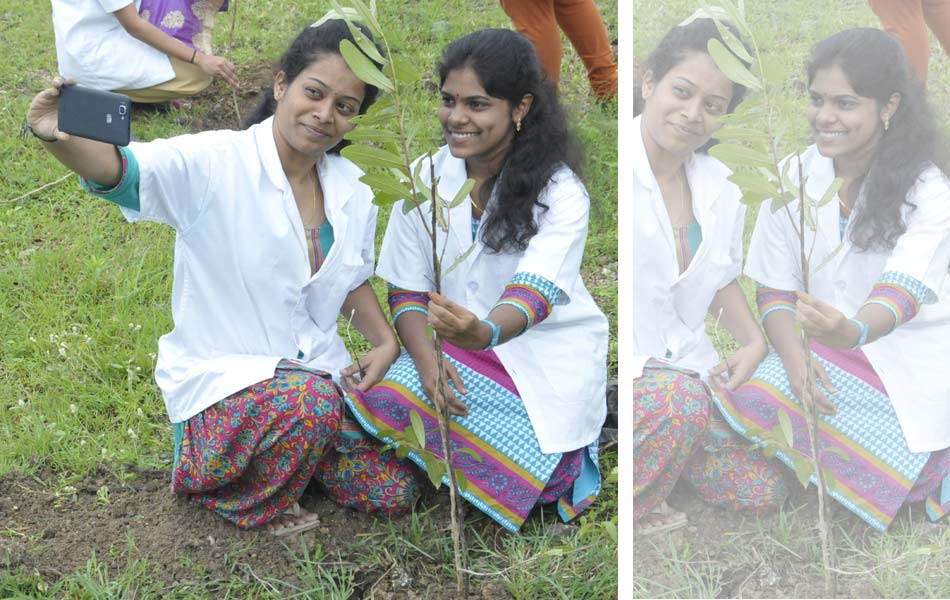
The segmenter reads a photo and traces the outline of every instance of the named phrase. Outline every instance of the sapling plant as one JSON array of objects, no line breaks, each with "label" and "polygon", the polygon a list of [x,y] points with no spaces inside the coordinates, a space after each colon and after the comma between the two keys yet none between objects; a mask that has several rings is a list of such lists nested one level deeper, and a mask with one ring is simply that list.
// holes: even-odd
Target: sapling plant
[{"label": "sapling plant", "polygon": [[[373,190],[375,204],[381,207],[391,207],[401,199],[404,213],[415,212],[431,241],[432,287],[436,293],[442,293],[442,278],[463,261],[474,247],[474,243],[446,268],[444,264],[451,214],[451,210],[467,200],[475,182],[470,178],[448,199],[441,194],[430,151],[414,162],[411,152],[413,134],[406,125],[405,89],[419,84],[421,78],[417,69],[402,57],[393,53],[386,35],[376,17],[375,0],[368,5],[360,0],[353,0],[345,7],[335,0],[330,0],[335,16],[346,21],[356,43],[345,40],[341,42],[340,51],[351,70],[363,81],[389,93],[387,97],[381,98],[364,114],[352,119],[358,126],[344,137],[349,140],[363,142],[343,149],[342,154],[367,172],[359,179]],[[442,460],[426,446],[426,436],[421,417],[416,411],[410,411],[410,425],[403,432],[388,430],[380,431],[381,437],[392,439],[397,446],[397,456],[404,458],[412,451],[423,460],[431,482],[437,487],[447,478],[450,497],[451,526],[458,594],[467,595],[468,584],[465,537],[463,528],[464,508],[457,494],[468,487],[463,473],[453,467],[453,452],[450,441],[451,422],[445,388],[448,383],[443,361],[443,341],[441,335],[429,329],[436,355],[437,373],[435,397],[431,399],[436,409],[442,444]],[[385,51],[385,56],[377,50],[377,46],[355,25],[355,20],[366,26]],[[428,169],[428,183],[423,177],[423,169]]]},{"label": "sapling plant", "polygon": [[[691,18],[706,17],[713,19],[722,38],[708,40],[708,51],[720,70],[731,80],[755,93],[755,99],[742,103],[735,112],[723,117],[724,125],[714,134],[719,142],[708,152],[734,170],[729,179],[741,189],[743,204],[757,206],[770,199],[770,210],[784,212],[799,241],[799,256],[802,272],[802,290],[808,294],[810,275],[827,265],[837,251],[817,265],[812,264],[814,242],[817,237],[817,211],[835,198],[842,184],[841,178],[836,178],[818,199],[809,196],[801,166],[801,156],[797,152],[786,158],[780,149],[784,132],[776,100],[788,78],[778,64],[762,56],[757,36],[748,23],[743,0],[721,0],[717,7],[706,4]],[[797,477],[804,487],[813,479],[818,491],[818,516],[826,595],[834,597],[836,584],[835,571],[836,553],[830,521],[829,491],[835,484],[834,475],[822,466],[819,438],[819,419],[814,398],[817,382],[810,337],[803,329],[797,328],[805,359],[805,373],[800,400],[808,432],[808,451],[796,448],[792,423],[788,413],[780,409],[777,414],[777,424],[770,432],[752,428],[747,432],[761,446],[766,457],[774,457],[779,451],[791,461]],[[748,43],[749,48],[724,24],[727,20]]]}]

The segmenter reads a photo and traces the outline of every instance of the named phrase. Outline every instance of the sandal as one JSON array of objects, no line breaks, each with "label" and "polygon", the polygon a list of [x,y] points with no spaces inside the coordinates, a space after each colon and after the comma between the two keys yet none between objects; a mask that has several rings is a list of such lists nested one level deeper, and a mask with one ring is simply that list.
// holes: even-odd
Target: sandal
[{"label": "sandal", "polygon": [[[283,513],[264,526],[264,531],[276,537],[281,537],[297,533],[301,533],[316,528],[322,524],[316,514],[303,511],[300,506],[296,501]],[[306,515],[312,515],[312,519],[307,520],[286,525],[282,524],[281,520],[288,516],[293,517],[302,517]]]},{"label": "sandal", "polygon": [[[641,536],[652,536],[680,529],[688,525],[688,519],[686,514],[672,509],[664,500],[660,505],[653,509],[642,518],[634,523],[634,533]],[[655,519],[659,516],[659,520]]]}]

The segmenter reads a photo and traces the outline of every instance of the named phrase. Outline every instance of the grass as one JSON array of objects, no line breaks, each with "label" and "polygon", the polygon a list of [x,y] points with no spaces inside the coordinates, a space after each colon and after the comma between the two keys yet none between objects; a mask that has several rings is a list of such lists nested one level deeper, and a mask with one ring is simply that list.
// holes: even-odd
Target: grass
[{"label": "grass", "polygon": [[[74,178],[26,199],[10,201],[66,174],[66,169],[44,153],[38,142],[17,135],[31,97],[48,84],[57,67],[49,4],[0,0],[0,30],[5,42],[5,59],[0,66],[0,217],[0,475],[14,471],[38,477],[59,494],[100,467],[122,480],[128,476],[122,465],[164,469],[172,463],[172,437],[159,390],[152,379],[158,338],[172,328],[170,309],[173,232],[155,224],[127,225],[116,208],[83,194]],[[410,559],[424,552],[447,558],[450,547],[447,533],[428,515],[416,515],[411,523],[375,524],[376,543],[356,544],[337,566],[325,567],[327,556],[300,555],[301,579],[314,587],[306,591],[240,573],[233,582],[193,581],[159,591],[150,575],[158,566],[139,560],[120,572],[111,571],[91,556],[85,569],[52,582],[28,573],[0,573],[0,596],[147,597],[346,597],[355,564],[386,559],[376,553],[381,545]],[[608,523],[616,523],[616,483],[607,485],[598,502],[581,521],[587,525],[584,535],[565,541],[545,535],[542,524],[531,522],[521,536],[511,536],[499,547],[488,533],[473,544],[473,570],[495,574],[514,597],[609,597],[616,584],[616,540],[611,538]],[[591,231],[584,266],[584,277],[615,331],[617,311],[616,254],[616,114],[595,106],[582,65],[566,42],[560,96],[587,151],[585,178],[592,201]],[[407,100],[417,151],[441,143],[435,112],[439,100],[432,83],[439,53],[448,42],[480,27],[511,26],[495,0],[391,1],[380,3],[380,18],[395,48],[423,68],[425,81]],[[326,2],[257,0],[250,7],[241,3],[232,60],[244,66],[275,60],[294,35],[328,10]],[[145,140],[188,132],[193,121],[209,116],[200,99],[191,113],[147,114],[133,122],[133,133]],[[232,12],[220,16],[214,38],[219,49],[226,45]],[[616,4],[599,2],[611,36],[616,39]],[[605,475],[616,463],[616,450],[603,455]],[[616,341],[612,335],[609,370],[616,375]],[[378,232],[380,239],[388,215],[380,214]],[[362,348],[366,343],[354,332],[353,347]],[[380,296],[383,284],[373,281]]]},{"label": "grass", "polygon": [[[702,529],[710,524],[704,520],[697,522],[701,547],[696,547],[695,535],[657,539],[635,549],[639,560],[654,562],[646,575],[635,575],[632,588],[636,597],[697,597],[732,596],[779,597],[821,592],[821,561],[814,521],[816,508],[810,501],[772,516],[753,518],[717,514],[708,518],[727,522],[725,535],[702,536]],[[950,583],[945,561],[950,554],[950,528],[932,526],[923,514],[899,519],[886,534],[877,534],[855,519],[839,514],[834,523],[838,542],[839,593],[853,597],[946,597]],[[785,152],[808,145],[805,105],[804,65],[812,44],[844,28],[860,26],[879,27],[879,22],[864,0],[848,0],[827,5],[801,0],[746,2],[748,19],[763,44],[762,53],[780,64],[788,75],[787,93],[780,102]],[[702,5],[698,0],[634,0],[634,56],[644,60],[663,34]],[[928,85],[932,107],[945,106],[950,98],[950,60],[931,37],[932,53]],[[727,351],[735,342],[721,329],[717,349]],[[945,133],[950,129],[950,116],[944,111],[937,111],[938,125]],[[750,209],[746,223],[747,244],[757,211]],[[751,281],[741,281],[753,308]],[[710,318],[709,336],[717,340]]]}]

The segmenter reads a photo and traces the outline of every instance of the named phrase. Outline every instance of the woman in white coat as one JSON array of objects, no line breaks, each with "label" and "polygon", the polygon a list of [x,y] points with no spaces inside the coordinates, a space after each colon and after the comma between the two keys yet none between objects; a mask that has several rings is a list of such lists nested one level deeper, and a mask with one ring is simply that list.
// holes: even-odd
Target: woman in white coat
[{"label": "woman in white coat", "polygon": [[[351,119],[372,104],[378,92],[352,73],[339,53],[340,41],[353,37],[343,20],[303,30],[281,59],[274,83],[274,115],[244,131],[212,131],[118,148],[58,131],[56,106],[62,79],[34,99],[26,119],[49,152],[81,176],[86,190],[120,205],[128,221],[158,221],[176,230],[172,315],[176,328],[160,339],[156,374],[176,436],[172,488],[244,528],[265,525],[279,535],[315,526],[316,515],[301,512],[297,502],[315,473],[334,499],[358,502],[365,509],[405,510],[414,499],[416,485],[406,466],[376,452],[346,458],[371,465],[354,475],[336,469],[340,460],[335,439],[344,408],[336,379],[351,387],[356,370],[361,367],[363,389],[380,380],[398,353],[398,344],[367,281],[373,271],[375,216],[371,191],[357,180],[362,172],[336,152],[344,134],[352,128]],[[375,347],[353,365],[335,327],[342,310]],[[380,487],[390,493],[370,499],[365,490]]]},{"label": "woman in white coat", "polygon": [[[810,103],[806,113],[816,143],[800,157],[808,195],[818,199],[837,176],[845,182],[835,200],[817,209],[817,232],[805,227],[806,245],[815,245],[809,271],[809,293],[804,293],[798,236],[787,212],[762,206],[749,251],[747,273],[759,283],[758,301],[765,328],[774,348],[748,384],[716,399],[725,416],[737,431],[753,438],[750,428],[771,429],[782,410],[792,417],[795,448],[810,455],[808,436],[799,400],[805,379],[805,356],[796,328],[796,320],[811,337],[819,384],[812,393],[822,420],[820,432],[821,461],[833,476],[832,496],[879,531],[886,529],[903,503],[923,502],[934,520],[950,512],[950,380],[945,376],[950,341],[950,182],[936,164],[938,137],[936,123],[898,41],[881,31],[869,28],[845,30],[815,46],[808,70]],[[721,464],[723,478],[731,478],[732,466]],[[791,215],[798,215],[798,203],[788,204]],[[790,458],[781,450],[777,457],[790,465]],[[729,498],[719,498],[719,504],[733,505]],[[792,179],[797,178],[797,167],[792,162]]]},{"label": "woman in white coat", "polygon": [[[749,377],[766,353],[766,344],[735,278],[741,273],[744,212],[737,187],[726,179],[731,172],[721,163],[702,151],[721,124],[720,117],[732,111],[741,100],[745,89],[729,80],[718,68],[706,50],[709,39],[722,39],[711,19],[697,19],[673,29],[664,37],[646,63],[642,79],[643,113],[635,119],[633,272],[634,288],[634,517],[637,531],[647,535],[686,525],[686,515],[670,510],[665,500],[708,427],[711,394],[705,382],[711,377],[721,385],[732,389]],[[739,349],[721,361],[705,330],[705,316],[711,315],[739,341]]]},{"label": "woman in white coat", "polygon": [[[518,530],[536,504],[558,501],[561,517],[568,521],[592,502],[600,487],[596,444],[604,418],[608,324],[583,284],[579,273],[588,229],[589,198],[576,173],[578,155],[550,82],[545,80],[537,57],[529,40],[507,29],[477,31],[447,46],[439,70],[442,100],[439,117],[447,144],[432,159],[441,194],[451,198],[469,177],[476,181],[469,200],[450,211],[445,266],[472,250],[442,281],[442,294],[435,294],[430,239],[416,210],[403,215],[400,204],[393,208],[376,272],[390,283],[389,301],[396,328],[408,352],[400,357],[382,382],[368,392],[348,395],[347,402],[367,432],[389,441],[381,431],[407,429],[411,410],[421,415],[426,431],[426,447],[441,456],[441,438],[433,404],[438,356],[426,331],[427,321],[446,339],[444,361],[453,386],[447,389],[453,447],[478,454],[455,453],[456,464],[469,482],[462,496],[510,531]],[[425,461],[414,453],[409,456],[425,469]],[[439,248],[447,236],[439,231]],[[428,181],[429,167],[420,169]]]}]

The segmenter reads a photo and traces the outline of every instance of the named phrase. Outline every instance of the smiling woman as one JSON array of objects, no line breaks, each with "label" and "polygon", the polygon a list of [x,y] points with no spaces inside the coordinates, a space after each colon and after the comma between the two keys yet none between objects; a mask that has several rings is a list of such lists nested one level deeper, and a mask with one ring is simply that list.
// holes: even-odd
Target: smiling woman
[{"label": "smiling woman", "polygon": [[[371,106],[378,91],[356,77],[339,54],[340,40],[354,40],[344,21],[331,20],[318,27],[307,28],[296,38],[281,60],[272,89],[245,131],[211,131],[120,148],[68,135],[58,130],[57,109],[60,88],[74,82],[58,79],[32,101],[27,121],[50,153],[81,176],[86,190],[119,205],[128,221],[158,221],[176,229],[172,314],[176,327],[160,340],[156,374],[175,433],[175,461],[171,488],[244,528],[262,526],[279,535],[317,526],[316,516],[302,511],[296,502],[314,477],[334,499],[368,510],[398,511],[409,509],[418,489],[407,465],[375,448],[352,450],[338,433],[344,423],[341,388],[366,389],[381,379],[398,353],[398,344],[366,279],[372,276],[376,211],[370,190],[358,181],[361,171],[337,153],[353,117]],[[336,319],[343,311],[375,348],[352,364],[336,328]],[[371,496],[367,490],[385,488],[386,494]]]},{"label": "smiling woman", "polygon": [[[504,29],[479,30],[448,45],[439,68],[443,99],[438,115],[447,143],[431,160],[441,193],[451,198],[469,177],[476,182],[469,198],[448,212],[449,232],[438,231],[438,245],[445,244],[444,264],[458,263],[442,278],[442,294],[435,293],[431,243],[424,222],[430,218],[431,203],[422,208],[425,219],[394,206],[383,243],[377,273],[391,284],[389,301],[397,331],[407,350],[377,387],[347,396],[347,402],[366,431],[388,443],[384,430],[406,430],[413,410],[420,415],[427,433],[425,446],[440,456],[443,446],[434,407],[439,359],[451,381],[444,391],[452,418],[451,437],[455,465],[469,482],[461,495],[508,530],[519,530],[536,504],[556,503],[562,519],[571,520],[593,502],[601,487],[596,445],[605,414],[607,323],[578,274],[588,233],[589,198],[574,170],[578,157],[561,108],[528,39]],[[436,355],[427,323],[445,339],[443,356]],[[421,468],[427,468],[422,457],[410,454]],[[422,168],[427,184],[431,169]]]}]

